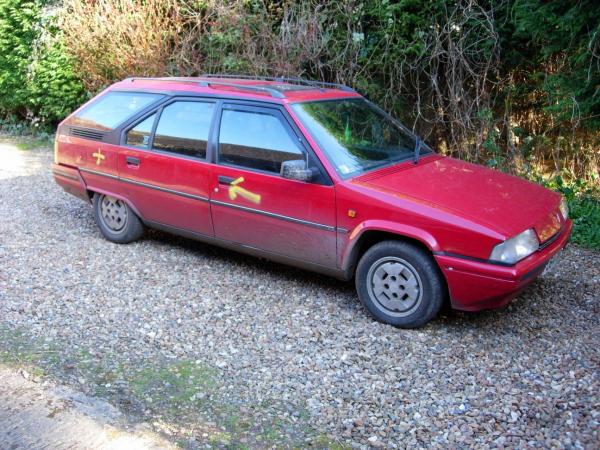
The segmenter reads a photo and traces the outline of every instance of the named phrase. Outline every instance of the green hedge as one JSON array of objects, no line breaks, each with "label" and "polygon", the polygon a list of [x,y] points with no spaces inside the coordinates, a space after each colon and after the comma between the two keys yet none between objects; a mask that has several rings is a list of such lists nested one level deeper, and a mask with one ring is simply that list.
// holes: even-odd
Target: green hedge
[{"label": "green hedge", "polygon": [[87,95],[81,82],[73,70],[72,60],[64,48],[53,10],[42,1],[37,0],[0,0],[0,118],[4,121],[23,120],[32,125],[43,127],[53,125],[62,119],[84,100]]}]

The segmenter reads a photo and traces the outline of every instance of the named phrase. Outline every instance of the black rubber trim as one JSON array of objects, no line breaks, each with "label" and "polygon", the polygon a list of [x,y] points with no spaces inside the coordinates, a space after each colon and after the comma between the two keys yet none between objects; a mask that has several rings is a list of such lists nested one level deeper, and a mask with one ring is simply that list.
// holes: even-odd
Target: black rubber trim
[{"label": "black rubber trim", "polygon": [[210,200],[211,204],[227,207],[270,217],[295,223],[329,231],[336,231],[336,227],[331,226],[308,221],[265,211],[225,202],[214,200]]},{"label": "black rubber trim", "polygon": [[117,180],[119,180],[119,177],[115,175],[89,169],[85,168],[79,168],[80,171],[89,173]]},{"label": "black rubber trim", "polygon": [[187,193],[185,192],[174,190],[138,181],[120,177],[110,174],[96,171],[84,168],[80,168],[81,171],[118,180],[127,183],[144,187],[155,190],[172,194],[201,201],[208,202],[209,199],[205,197]]},{"label": "black rubber trim", "polygon": [[487,259],[480,258],[448,252],[442,251],[433,252],[434,255],[439,256],[446,256],[458,258],[472,261],[501,266],[508,267],[513,267],[515,264],[504,263]]},{"label": "black rubber trim", "polygon": [[523,281],[528,279],[539,275],[545,268],[550,261],[551,260],[549,260],[540,265],[523,275],[520,280]]},{"label": "black rubber trim", "polygon": [[564,223],[563,223],[558,231],[552,236],[539,246],[538,251],[540,251],[544,249],[550,245],[555,241],[558,239],[558,238],[562,233],[564,229]]},{"label": "black rubber trim", "polygon": [[345,229],[318,223],[308,221],[265,211],[225,202],[215,200],[211,200],[205,197],[174,190],[117,176],[84,168],[80,168],[81,171],[118,180],[123,182],[148,188],[176,195],[217,205],[228,207],[274,218],[329,231],[348,232]]},{"label": "black rubber trim", "polygon": [[125,178],[119,177],[119,180],[126,183],[140,186],[159,191],[172,194],[183,197],[197,200],[207,202],[210,200],[206,197],[200,196],[184,192],[158,186]]}]

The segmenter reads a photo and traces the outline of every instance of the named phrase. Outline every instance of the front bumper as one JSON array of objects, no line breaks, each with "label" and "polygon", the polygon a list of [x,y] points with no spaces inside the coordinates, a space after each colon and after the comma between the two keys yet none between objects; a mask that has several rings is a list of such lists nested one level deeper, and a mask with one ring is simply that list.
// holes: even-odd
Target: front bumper
[{"label": "front bumper", "polygon": [[478,260],[441,254],[435,255],[436,261],[444,274],[447,281],[452,307],[456,309],[467,311],[475,311],[502,307],[518,295],[540,275],[551,258],[564,248],[570,237],[572,229],[572,220],[567,220],[556,238],[549,244],[523,260],[512,266],[506,266],[494,264]]}]

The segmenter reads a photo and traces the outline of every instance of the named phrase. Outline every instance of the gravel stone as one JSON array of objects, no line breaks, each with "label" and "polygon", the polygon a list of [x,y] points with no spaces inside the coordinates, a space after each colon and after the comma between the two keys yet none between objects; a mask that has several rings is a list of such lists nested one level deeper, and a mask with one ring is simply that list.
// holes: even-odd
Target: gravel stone
[{"label": "gravel stone", "polygon": [[[104,240],[95,226],[90,206],[62,191],[53,181],[49,167],[53,153],[47,149],[19,151],[5,137],[0,150],[0,327],[22,331],[26,336],[60,348],[60,370],[53,373],[62,383],[106,397],[120,408],[133,411],[156,430],[177,440],[184,437],[189,447],[224,446],[209,439],[230,413],[214,410],[204,423],[183,420],[177,411],[159,417],[161,401],[177,377],[148,389],[147,395],[139,395],[127,378],[131,372],[152,366],[154,361],[190,361],[193,366],[214,370],[216,388],[185,391],[186,401],[205,402],[218,398],[260,421],[281,420],[281,436],[318,447],[314,432],[344,447],[430,448],[599,448],[600,253],[569,245],[555,273],[537,281],[513,303],[502,310],[471,314],[449,311],[420,330],[399,330],[371,320],[360,305],[350,284],[154,231],[147,232],[140,242],[120,246]],[[84,362],[105,364],[103,374],[117,374],[101,381],[82,369]],[[240,442],[259,449],[269,445],[252,441],[251,431]],[[198,374],[187,384],[198,387]]]}]

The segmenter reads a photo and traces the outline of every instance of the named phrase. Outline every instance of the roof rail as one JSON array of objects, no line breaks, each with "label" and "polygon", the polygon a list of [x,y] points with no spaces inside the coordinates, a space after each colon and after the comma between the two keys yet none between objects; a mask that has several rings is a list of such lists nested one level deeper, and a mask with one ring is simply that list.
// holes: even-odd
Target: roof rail
[{"label": "roof rail", "polygon": [[273,98],[285,98],[285,95],[279,90],[273,87],[266,85],[250,85],[204,80],[196,78],[174,77],[154,77],[156,78],[148,77],[149,78],[141,77],[137,77],[135,78],[129,78],[124,81],[133,82],[137,80],[153,81],[176,82],[192,83],[204,87],[220,86],[231,87],[244,90],[269,93]]},{"label": "roof rail", "polygon": [[237,79],[247,80],[268,81],[273,81],[283,83],[287,83],[300,85],[311,86],[318,88],[330,88],[343,90],[349,92],[356,92],[355,90],[348,86],[342,84],[311,80],[297,77],[280,77],[260,76],[256,76],[241,74],[202,74],[201,78]]}]

